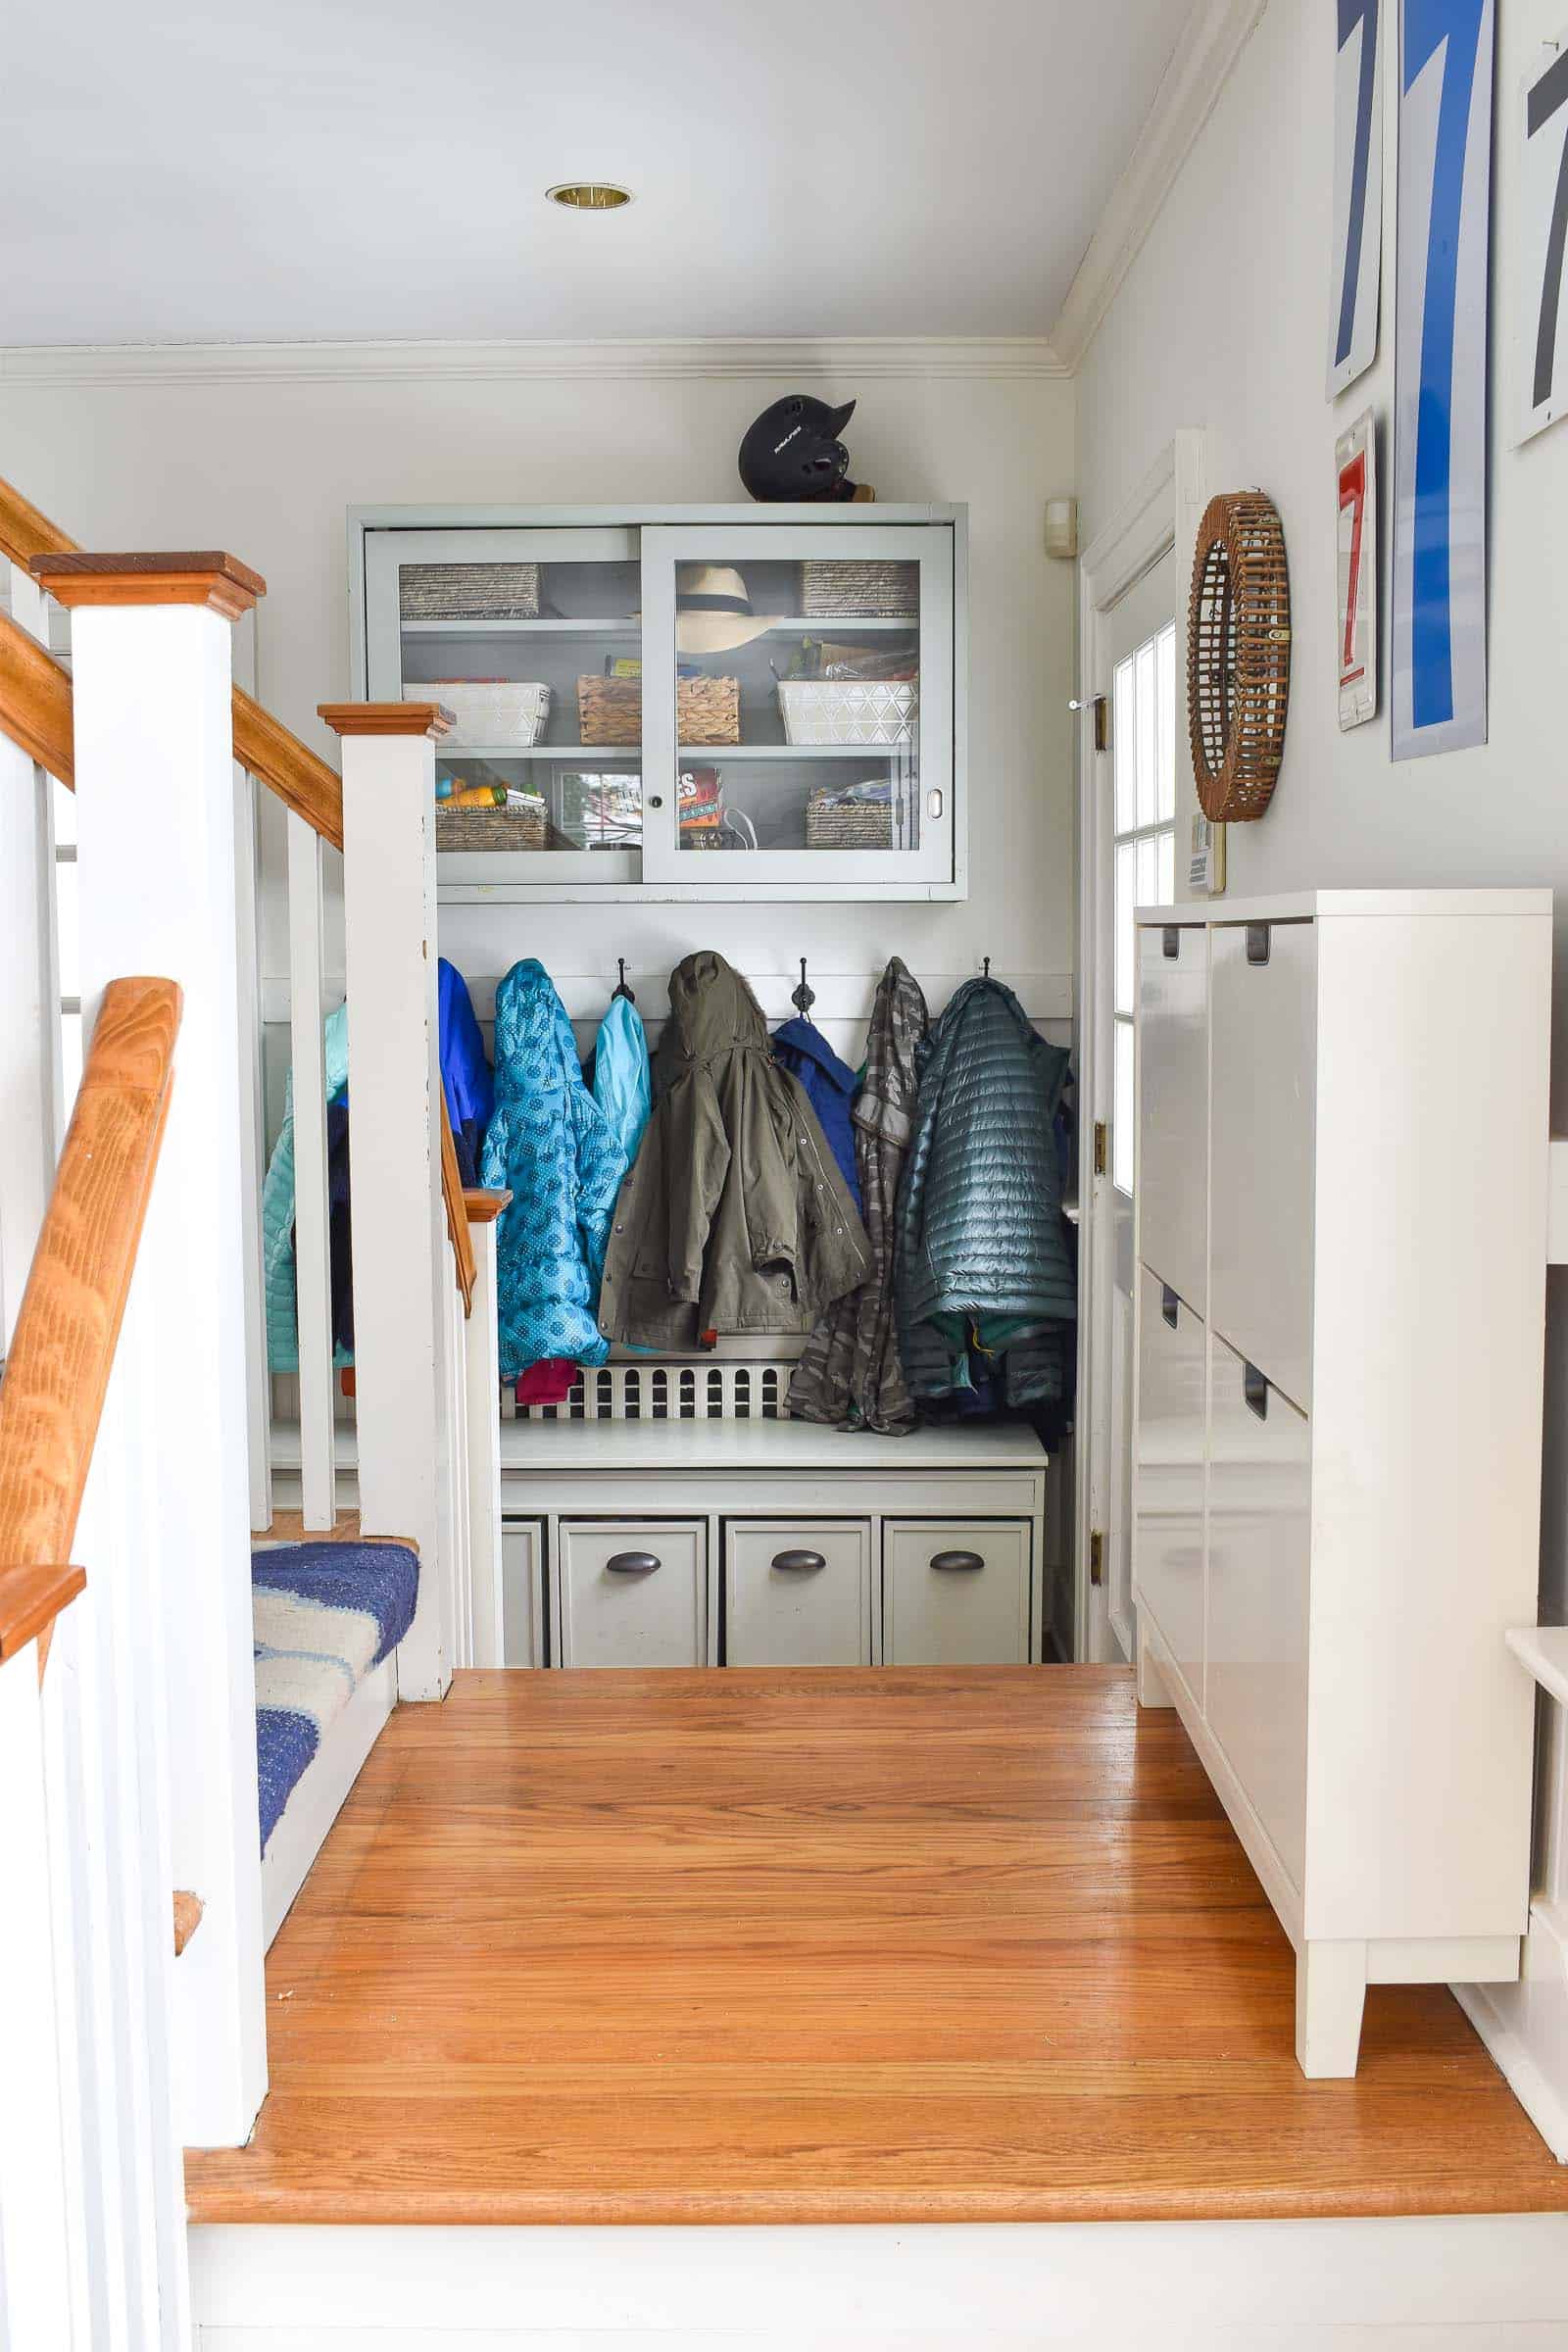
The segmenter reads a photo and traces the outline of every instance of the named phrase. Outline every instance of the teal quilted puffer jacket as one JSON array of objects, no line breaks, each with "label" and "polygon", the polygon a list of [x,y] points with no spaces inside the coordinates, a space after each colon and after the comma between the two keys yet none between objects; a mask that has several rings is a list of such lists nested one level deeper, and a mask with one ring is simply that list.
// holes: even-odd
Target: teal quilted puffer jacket
[{"label": "teal quilted puffer jacket", "polygon": [[514,1198],[498,1223],[499,1367],[504,1381],[517,1378],[534,1363],[554,1357],[595,1367],[610,1351],[595,1318],[611,1216],[627,1164],[626,1154],[583,1081],[568,1014],[542,964],[532,957],[516,963],[498,987],[494,1037],[495,1107],[485,1137],[480,1170],[483,1186],[510,1190]]},{"label": "teal quilted puffer jacket", "polygon": [[1067,1073],[1069,1054],[1036,1035],[1014,995],[999,982],[977,978],[957,990],[933,1032],[921,1076],[913,1138],[898,1203],[896,1279],[901,1352],[909,1389],[918,1397],[942,1397],[969,1387],[969,1345],[1004,1361],[1006,1401],[1014,1406],[1061,1394],[1061,1326],[1076,1318],[1076,1287],[1063,1230],[1054,1117]]}]

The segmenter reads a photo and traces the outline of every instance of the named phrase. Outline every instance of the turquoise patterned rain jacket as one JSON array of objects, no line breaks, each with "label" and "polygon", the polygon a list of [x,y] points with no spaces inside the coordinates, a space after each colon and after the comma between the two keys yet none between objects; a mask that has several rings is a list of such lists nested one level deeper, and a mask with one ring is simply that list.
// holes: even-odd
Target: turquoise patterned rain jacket
[{"label": "turquoise patterned rain jacket", "polygon": [[486,1134],[480,1170],[483,1186],[510,1189],[514,1196],[497,1228],[500,1376],[513,1381],[539,1360],[556,1357],[594,1367],[605,1360],[610,1348],[596,1325],[599,1292],[611,1217],[628,1160],[609,1122],[583,1082],[571,1027],[562,1000],[541,963],[531,957],[515,964],[497,990],[494,1041],[495,1109]]}]

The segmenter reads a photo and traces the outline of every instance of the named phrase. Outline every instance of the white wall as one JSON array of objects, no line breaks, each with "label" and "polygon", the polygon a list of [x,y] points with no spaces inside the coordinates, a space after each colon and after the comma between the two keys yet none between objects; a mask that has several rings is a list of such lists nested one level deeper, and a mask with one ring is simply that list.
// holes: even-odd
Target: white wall
[{"label": "white wall", "polygon": [[[1204,432],[1206,492],[1260,484],[1281,512],[1293,580],[1293,688],[1285,754],[1275,797],[1262,821],[1228,828],[1229,888],[1233,896],[1318,885],[1549,884],[1558,889],[1553,1127],[1568,1133],[1568,739],[1562,685],[1568,576],[1560,550],[1568,512],[1568,425],[1513,449],[1517,285],[1494,266],[1514,231],[1518,185],[1518,82],[1543,41],[1564,33],[1568,0],[1509,0],[1498,8],[1492,318],[1490,740],[1484,748],[1396,764],[1390,758],[1387,636],[1393,365],[1395,59],[1386,49],[1384,329],[1378,363],[1332,406],[1325,397],[1333,141],[1334,11],[1319,0],[1272,0],[1085,359],[1079,380],[1080,484],[1085,544],[1118,510],[1179,426]],[[1368,405],[1382,420],[1384,662],[1379,718],[1344,736],[1336,724],[1334,437]],[[1546,1476],[1543,1553],[1543,1614],[1568,1617],[1568,1276],[1553,1276],[1549,1306]],[[1568,2118],[1568,2034],[1540,2062],[1555,2066]],[[1452,1072],[1455,1128],[1465,1121],[1463,1071]]]},{"label": "white wall", "polygon": [[[316,720],[316,705],[349,692],[345,510],[353,502],[527,503],[710,501],[741,498],[733,453],[750,418],[794,380],[702,375],[685,377],[480,380],[167,380],[127,385],[0,381],[0,471],[87,547],[226,547],[265,573],[270,591],[257,615],[260,699],[335,762],[336,745]],[[623,953],[638,969],[665,968],[695,944],[713,945],[741,965],[777,971],[802,953],[840,974],[877,970],[895,950],[916,970],[964,971],[990,953],[997,971],[1070,972],[1073,963],[1072,782],[1072,570],[1043,556],[1043,502],[1073,483],[1072,385],[1010,373],[814,383],[825,394],[861,396],[850,437],[856,477],[875,483],[883,499],[969,501],[972,567],[971,896],[965,906],[612,908],[585,929],[580,909],[450,909],[443,918],[443,948],[465,967],[497,976],[520,954],[538,954],[552,969],[591,973]],[[263,953],[270,972],[284,968],[283,929],[274,886]],[[272,813],[265,847],[273,882],[282,872],[281,828]]]}]

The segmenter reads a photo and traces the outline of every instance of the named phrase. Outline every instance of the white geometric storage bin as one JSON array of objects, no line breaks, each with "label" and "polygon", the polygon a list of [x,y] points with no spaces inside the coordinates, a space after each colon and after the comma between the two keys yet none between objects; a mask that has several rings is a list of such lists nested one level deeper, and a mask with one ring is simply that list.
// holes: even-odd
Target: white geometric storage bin
[{"label": "white geometric storage bin", "polygon": [[919,689],[915,682],[888,683],[823,680],[780,682],[777,688],[787,743],[793,746],[843,746],[897,747],[913,744],[918,710]]},{"label": "white geometric storage bin", "polygon": [[544,731],[550,710],[551,692],[548,685],[531,682],[453,680],[430,680],[404,686],[403,700],[440,703],[453,712],[456,724],[442,742],[443,750],[470,747],[529,749],[537,745]]}]

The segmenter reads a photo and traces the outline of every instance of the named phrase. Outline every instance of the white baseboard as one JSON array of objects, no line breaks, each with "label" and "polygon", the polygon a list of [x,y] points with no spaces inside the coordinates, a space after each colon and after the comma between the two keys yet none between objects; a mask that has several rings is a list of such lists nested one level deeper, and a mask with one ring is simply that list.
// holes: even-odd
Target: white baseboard
[{"label": "white baseboard", "polygon": [[1533,1905],[1519,1983],[1506,1984],[1454,1984],[1452,1990],[1510,2086],[1558,2162],[1568,2162],[1568,1907],[1539,1898]]}]

